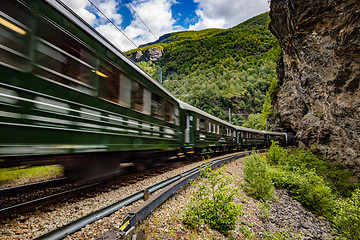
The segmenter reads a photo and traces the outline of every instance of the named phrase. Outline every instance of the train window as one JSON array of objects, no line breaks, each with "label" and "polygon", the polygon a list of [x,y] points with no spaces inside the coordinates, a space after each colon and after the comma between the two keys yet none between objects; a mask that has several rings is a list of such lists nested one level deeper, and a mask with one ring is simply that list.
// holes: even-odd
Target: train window
[{"label": "train window", "polygon": [[218,124],[217,127],[216,133],[219,134],[220,134],[220,126]]},{"label": "train window", "polygon": [[174,122],[172,117],[173,115],[173,107],[171,103],[167,101],[165,103],[165,121],[173,123]]},{"label": "train window", "polygon": [[178,107],[175,106],[174,108],[173,117],[173,122],[177,125],[179,125],[179,111]]},{"label": "train window", "polygon": [[6,1],[6,3],[2,2],[1,6],[0,17],[0,64],[10,67],[26,71],[30,70],[31,65],[30,64],[28,56],[30,52],[31,32],[30,25],[32,21],[31,16],[25,8],[20,4],[15,1]]},{"label": "train window", "polygon": [[130,107],[131,105],[131,81],[126,74],[121,74],[120,77],[120,95],[119,102],[122,106],[126,107]]},{"label": "train window", "polygon": [[34,73],[48,79],[56,81],[87,93],[94,94],[97,89],[97,84],[98,72],[96,71],[98,63],[98,59],[94,57],[95,54],[82,43],[60,28],[44,19],[40,19],[38,22],[38,34],[39,38],[37,42],[35,54],[35,64]]},{"label": "train window", "polygon": [[143,112],[148,115],[152,114],[151,113],[151,92],[146,88],[144,88],[143,97],[144,98],[143,105]]},{"label": "train window", "polygon": [[151,115],[156,118],[162,120],[164,119],[164,109],[163,100],[160,96],[156,94],[152,94],[151,99]]},{"label": "train window", "polygon": [[144,86],[138,82],[134,80],[132,81],[131,94],[131,107],[135,110],[143,112],[143,102],[144,98],[143,96],[144,90]]},{"label": "train window", "polygon": [[212,132],[212,123],[210,122],[208,122],[208,132]]},{"label": "train window", "polygon": [[206,131],[206,127],[205,120],[204,119],[200,119],[199,130],[202,131]]},{"label": "train window", "polygon": [[197,122],[196,123],[196,130],[200,130],[200,119],[198,118],[196,118]]},{"label": "train window", "polygon": [[119,103],[120,99],[120,82],[121,70],[116,67],[108,62],[102,61],[100,65],[99,71],[94,72],[99,76],[100,81],[99,82],[99,97],[103,98],[116,103]]}]

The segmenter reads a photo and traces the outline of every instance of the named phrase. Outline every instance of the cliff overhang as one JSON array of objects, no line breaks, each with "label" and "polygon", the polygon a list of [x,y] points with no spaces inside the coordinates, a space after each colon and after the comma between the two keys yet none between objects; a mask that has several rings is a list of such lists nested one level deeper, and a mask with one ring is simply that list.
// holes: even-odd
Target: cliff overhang
[{"label": "cliff overhang", "polygon": [[274,105],[273,125],[296,132],[296,137],[301,145],[311,146],[315,144],[330,159],[339,161],[352,168],[356,174],[360,176],[360,39],[360,0],[271,0],[270,11],[271,21],[269,27],[271,31],[278,39],[283,50],[277,68],[279,90]]}]

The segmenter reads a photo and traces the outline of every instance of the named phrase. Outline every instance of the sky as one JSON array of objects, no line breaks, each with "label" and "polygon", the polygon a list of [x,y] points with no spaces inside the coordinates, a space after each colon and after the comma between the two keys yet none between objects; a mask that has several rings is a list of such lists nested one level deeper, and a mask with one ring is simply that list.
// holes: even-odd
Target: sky
[{"label": "sky", "polygon": [[[117,28],[111,23],[87,0],[60,0],[63,2],[93,27],[122,51],[133,49],[142,44],[155,41],[161,36],[167,33],[179,31],[196,30],[200,30],[210,28],[230,28],[252,17],[264,12],[269,11],[269,5],[268,0],[91,0],[91,2],[115,24]],[[127,37],[122,34],[125,33]]]}]

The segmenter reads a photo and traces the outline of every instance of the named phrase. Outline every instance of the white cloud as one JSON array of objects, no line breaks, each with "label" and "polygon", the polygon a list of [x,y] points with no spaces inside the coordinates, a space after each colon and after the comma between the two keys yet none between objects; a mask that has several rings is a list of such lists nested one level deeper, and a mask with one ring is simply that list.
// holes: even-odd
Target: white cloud
[{"label": "white cloud", "polygon": [[[106,17],[112,20],[116,25],[120,25],[122,22],[122,16],[119,14],[117,12],[120,7],[118,2],[114,0],[107,0],[105,1],[99,1],[95,2],[96,5]],[[97,14],[106,22],[107,21],[104,16],[100,13],[101,14]]]},{"label": "white cloud", "polygon": [[[163,34],[179,30],[184,30],[183,28],[175,25],[176,20],[172,17],[171,5],[177,3],[173,0],[137,0],[131,3],[132,8],[136,11],[137,15],[131,10],[134,18],[131,22],[129,26],[122,30],[137,46],[157,40]],[[136,47],[119,31],[115,27],[108,23],[104,25],[99,25],[96,29],[122,51],[125,51]],[[151,32],[145,27],[148,26]],[[141,19],[145,22],[146,26],[144,24]],[[151,34],[153,33],[156,38]]]},{"label": "white cloud", "polygon": [[[176,21],[172,14],[171,5],[176,4],[176,0],[133,0],[133,2],[129,1],[133,9],[136,11],[137,15],[130,8],[125,2],[121,2],[117,0],[93,0],[93,3],[127,35],[137,46],[143,44],[157,40],[162,34],[186,29],[176,25]],[[63,0],[65,4],[66,4],[92,26],[122,51],[125,51],[136,47],[117,29],[112,24],[107,21],[101,13],[96,13],[96,15],[86,9],[90,8],[90,3],[86,0]],[[132,12],[133,18],[130,24],[125,29],[120,26],[123,21],[122,15],[118,14],[119,7],[127,7]],[[143,22],[139,19],[138,14],[151,31],[150,33]],[[152,32],[156,38],[151,33]]]},{"label": "white cloud", "polygon": [[111,23],[106,23],[108,24],[99,25],[97,28],[96,26],[96,30],[100,33],[113,44],[121,50],[124,51],[128,49],[136,48],[135,47],[121,32],[116,29],[115,28]]},{"label": "white cloud", "polygon": [[90,2],[89,4],[88,0],[75,0],[77,1],[71,0],[62,0],[63,4],[64,3],[71,9],[81,17],[88,23],[91,25],[93,25],[94,24],[96,20],[96,16],[92,13],[85,9],[86,7],[90,6]]},{"label": "white cloud", "polygon": [[[163,34],[179,30],[185,30],[182,27],[175,25],[176,21],[173,16],[171,6],[177,3],[173,0],[137,0],[132,3],[132,6],[136,12],[146,24],[149,28],[156,38],[153,36],[139,18],[136,14],[134,19],[128,27],[126,27],[125,32],[130,35],[136,37],[135,41],[140,44],[148,42],[157,40]],[[138,31],[134,32],[135,28]]]},{"label": "white cloud", "polygon": [[199,30],[209,28],[228,28],[236,25],[252,17],[269,10],[268,0],[205,0],[194,0],[194,2],[198,3],[198,8],[196,11],[199,21],[194,24],[189,26],[189,30]]}]

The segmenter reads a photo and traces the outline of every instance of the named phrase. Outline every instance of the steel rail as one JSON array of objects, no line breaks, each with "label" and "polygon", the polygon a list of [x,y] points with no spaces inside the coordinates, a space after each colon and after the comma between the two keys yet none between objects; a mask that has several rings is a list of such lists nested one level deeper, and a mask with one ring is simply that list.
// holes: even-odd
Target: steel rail
[{"label": "steel rail", "polygon": [[[78,231],[83,227],[100,219],[104,217],[108,216],[121,208],[141,199],[144,198],[146,192],[152,193],[163,188],[167,187],[181,179],[186,179],[190,178],[195,175],[200,175],[200,170],[205,167],[205,163],[200,166],[196,167],[192,169],[156,184],[127,197],[119,201],[92,213],[72,222],[61,227],[36,238],[36,240],[56,240],[65,238],[66,236]],[[210,163],[213,167],[236,158],[239,158],[245,156],[250,153],[241,153],[239,154],[215,160]],[[124,230],[128,229],[139,221],[140,218],[137,217],[137,220],[132,222],[132,224],[127,223],[129,220],[127,216],[122,226]],[[176,190],[172,189],[172,194],[177,190],[182,187],[183,185]],[[154,208],[146,210],[150,213]],[[142,214],[141,220],[145,217],[145,214]]]},{"label": "steel rail", "polygon": [[26,193],[44,188],[53,187],[54,187],[67,183],[68,179],[65,177],[61,178],[51,180],[38,182],[29,184],[12,187],[0,189],[0,195],[1,197],[5,197],[17,195]]},{"label": "steel rail", "polygon": [[8,217],[14,214],[17,214],[32,210],[37,207],[42,206],[48,205],[55,202],[65,199],[77,196],[81,193],[89,191],[98,187],[99,184],[95,183],[93,184],[77,188],[63,192],[40,198],[32,200],[22,203],[8,207],[0,209],[0,219]]}]

